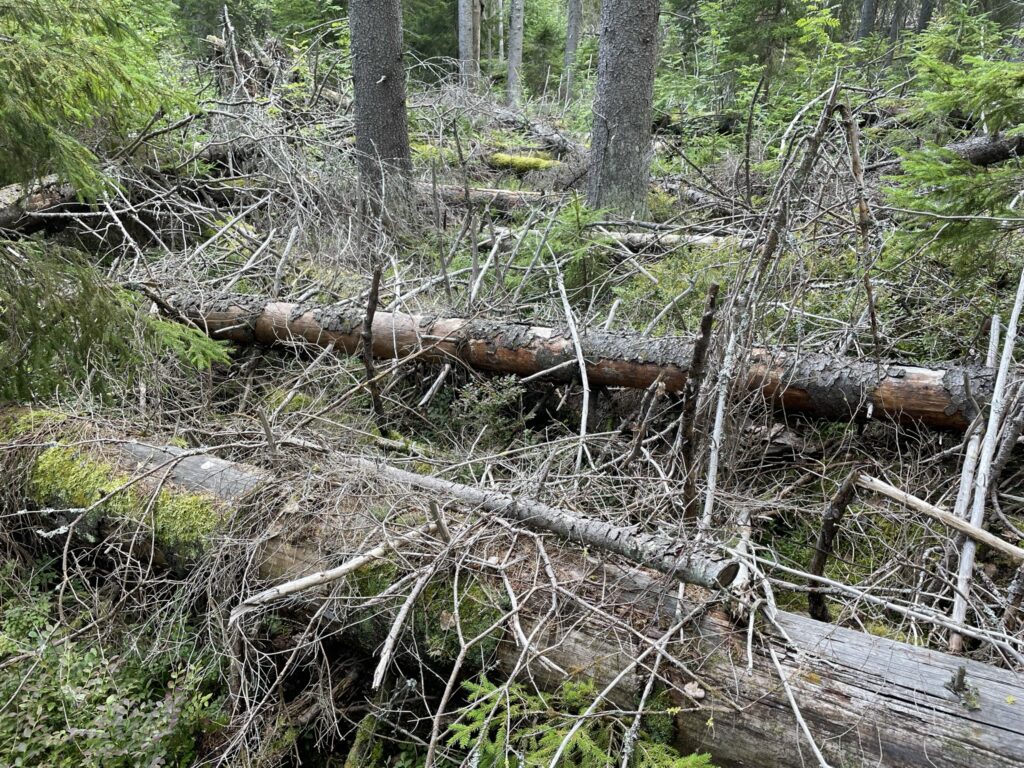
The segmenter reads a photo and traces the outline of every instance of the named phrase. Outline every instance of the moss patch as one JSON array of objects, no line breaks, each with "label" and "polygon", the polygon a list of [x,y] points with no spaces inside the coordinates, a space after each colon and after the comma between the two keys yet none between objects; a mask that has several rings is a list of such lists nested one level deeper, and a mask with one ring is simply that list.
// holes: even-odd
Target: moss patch
[{"label": "moss patch", "polygon": [[[201,553],[205,541],[222,521],[216,500],[206,495],[182,492],[167,488],[162,489],[155,500],[142,488],[135,484],[121,490],[92,510],[84,521],[87,527],[93,527],[104,519],[112,519],[144,522],[143,516],[150,510],[157,542],[187,560]],[[117,470],[112,464],[65,445],[57,445],[43,451],[34,462],[29,478],[28,491],[37,502],[56,507],[87,508],[130,481],[131,476]]]},{"label": "moss patch", "polygon": [[17,409],[0,415],[0,440],[10,441],[43,428],[58,425],[67,419],[67,415],[60,412],[44,409],[23,410]]},{"label": "moss patch", "polygon": [[[456,621],[460,624],[463,637],[468,641],[484,633],[504,615],[507,602],[503,595],[492,589],[480,578],[473,576],[460,579],[458,594],[458,618],[456,618],[456,605],[454,583],[446,573],[439,576],[424,589],[416,616],[416,627],[426,642],[427,653],[436,660],[451,662],[457,658],[460,650],[459,637]],[[490,635],[475,646],[474,656],[489,657],[497,646],[501,633],[500,629],[495,629]]]},{"label": "moss patch", "polygon": [[[422,591],[412,614],[411,627],[418,642],[432,659],[441,662],[452,662],[457,658],[460,649],[456,619],[455,592],[452,573],[438,573]],[[480,635],[501,619],[506,610],[507,600],[502,593],[492,589],[481,577],[462,575],[459,580],[457,613],[463,636],[467,641]],[[358,597],[369,598],[383,593],[401,576],[397,564],[381,559],[358,570],[351,578],[351,584]],[[373,649],[383,641],[392,624],[398,605],[397,600],[389,610],[380,610],[380,606],[372,607],[366,616],[356,616],[352,626],[357,642],[365,648]],[[502,631],[498,629],[474,647],[474,657],[487,657],[495,650]]]},{"label": "moss patch", "polygon": [[501,152],[497,152],[487,156],[486,162],[489,167],[498,170],[508,170],[518,174],[523,174],[531,171],[548,169],[560,163],[541,153],[525,155],[517,155]]}]

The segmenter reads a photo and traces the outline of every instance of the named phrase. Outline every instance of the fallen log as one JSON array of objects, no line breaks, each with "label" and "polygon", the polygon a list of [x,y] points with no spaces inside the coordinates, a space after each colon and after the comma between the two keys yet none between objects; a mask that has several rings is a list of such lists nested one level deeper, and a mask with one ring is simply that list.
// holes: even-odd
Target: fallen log
[{"label": "fallen log", "polygon": [[989,166],[1024,155],[1024,134],[1008,138],[993,136],[981,136],[950,144],[945,147],[970,164],[980,166]]},{"label": "fallen log", "polygon": [[[748,249],[756,243],[753,239],[736,236],[698,233],[688,234],[682,231],[662,232],[658,231],[650,232],[620,231],[610,230],[600,227],[593,235],[595,240],[609,240],[622,246],[632,252],[661,251],[690,246],[703,247],[726,247],[736,249]],[[479,248],[490,247],[498,237],[514,242],[514,238],[527,234],[541,235],[544,230],[534,229],[524,231],[506,227],[494,227],[493,232],[494,237],[483,240],[477,244]]]},{"label": "fallen log", "polygon": [[540,120],[529,117],[515,110],[505,107],[496,107],[495,115],[501,123],[527,133],[535,137],[548,149],[566,158],[571,157],[581,158],[585,157],[587,150],[584,146],[553,126]]},{"label": "fallen log", "polygon": [[[780,613],[776,621],[789,639],[770,633],[755,633],[748,650],[747,626],[735,627],[722,611],[708,608],[686,630],[685,642],[673,640],[664,646],[661,669],[680,691],[690,682],[675,718],[676,741],[682,749],[710,751],[717,766],[803,768],[808,764],[807,745],[794,719],[789,696],[791,692],[818,747],[832,765],[848,768],[1016,768],[1024,763],[1024,698],[1019,674],[965,659],[812,620],[798,614]],[[518,669],[543,689],[557,689],[570,669],[572,678],[591,678],[599,691],[612,684],[608,697],[620,707],[633,708],[649,672],[633,664],[677,619],[699,607],[701,596],[686,596],[680,604],[674,582],[622,565],[595,565],[571,550],[552,551],[551,561],[559,588],[560,620],[544,623],[534,640],[532,662],[520,669],[516,633],[509,629],[496,649],[499,665],[507,675]],[[204,499],[223,518],[232,515],[244,499],[273,485],[282,499],[293,495],[287,480],[262,470],[203,455],[108,438],[66,446],[50,443],[61,431],[34,422],[32,428],[46,430],[47,451],[63,451],[62,476],[28,484],[29,494],[38,506],[76,505],[82,493],[80,480],[106,471],[112,478],[94,480],[107,486],[117,483],[115,472],[146,474],[150,489]],[[284,508],[285,531],[270,533],[258,566],[265,581],[278,582],[298,568],[323,569],[359,553],[337,550],[335,542],[354,521],[341,512],[330,518],[318,511],[319,530],[297,525],[298,511]],[[542,590],[519,606],[520,623],[527,633],[543,622],[552,596]],[[368,624],[348,628],[354,641],[375,652],[384,638]],[[24,471],[35,477],[48,453],[25,447]],[[133,519],[149,519],[122,502],[108,511]],[[614,617],[590,604],[597,594],[615,606]],[[450,613],[424,611],[425,621],[450,622]],[[207,527],[207,547],[218,540]],[[141,495],[136,506],[149,507]],[[38,447],[42,436],[27,441]]]},{"label": "fallen log", "polygon": [[[993,371],[983,367],[954,366],[931,368],[853,360],[813,353],[795,353],[781,349],[754,348],[748,357],[744,386],[782,409],[837,420],[884,418],[946,430],[965,430],[992,389]],[[476,370],[528,376],[547,373],[551,380],[569,381],[577,378],[575,346],[568,332],[507,321],[437,317],[378,312],[373,321],[373,355],[389,360],[416,353],[424,360],[443,362],[459,361]],[[361,310],[351,306],[296,305],[246,295],[209,299],[191,294],[170,297],[170,306],[216,338],[247,344],[298,341],[355,354],[360,342]],[[645,389],[659,379],[669,393],[683,391],[692,354],[692,340],[680,337],[649,338],[634,334],[591,329],[580,335],[590,385]]]}]

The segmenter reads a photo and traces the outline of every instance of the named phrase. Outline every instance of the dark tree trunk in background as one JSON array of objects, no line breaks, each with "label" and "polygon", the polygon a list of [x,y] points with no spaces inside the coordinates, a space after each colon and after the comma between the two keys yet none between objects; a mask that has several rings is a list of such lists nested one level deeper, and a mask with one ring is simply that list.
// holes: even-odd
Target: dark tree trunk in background
[{"label": "dark tree trunk in background", "polygon": [[372,195],[384,195],[385,179],[393,175],[404,176],[411,168],[406,109],[405,73],[403,63],[403,37],[400,0],[351,0],[349,7],[355,111],[356,135],[360,180],[365,189]]},{"label": "dark tree trunk in background", "polygon": [[588,183],[588,203],[595,208],[608,208],[621,215],[642,217],[645,213],[649,182],[651,147],[650,137],[654,80],[658,46],[659,0],[606,0],[602,4],[597,93],[594,106],[592,144]]},{"label": "dark tree trunk in background", "polygon": [[567,101],[571,98],[573,85],[576,54],[581,35],[583,14],[582,0],[568,0],[565,51],[564,55],[562,87],[562,100]]},{"label": "dark tree trunk in background", "polygon": [[460,77],[463,85],[467,87],[475,86],[479,70],[479,62],[475,55],[474,40],[474,6],[479,0],[458,0],[458,25],[459,67]]},{"label": "dark tree trunk in background", "polygon": [[925,30],[930,22],[934,9],[934,0],[923,0],[920,10],[917,22],[916,31],[921,32]]},{"label": "dark tree trunk in background", "polygon": [[521,73],[523,50],[524,26],[525,0],[510,0],[510,20],[507,81],[507,101],[510,106],[518,105],[521,95]]},{"label": "dark tree trunk in background", "polygon": [[856,39],[859,40],[865,39],[873,33],[875,24],[877,9],[877,0],[863,0],[860,13],[860,21]]}]

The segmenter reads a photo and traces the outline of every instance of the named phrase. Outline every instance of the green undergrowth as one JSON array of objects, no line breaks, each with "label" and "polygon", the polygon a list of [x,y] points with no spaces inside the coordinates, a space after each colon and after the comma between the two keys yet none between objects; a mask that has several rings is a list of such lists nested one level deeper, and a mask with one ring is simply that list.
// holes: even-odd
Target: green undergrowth
[{"label": "green undergrowth", "polygon": [[202,634],[190,624],[162,625],[159,645],[149,632],[125,617],[103,622],[103,635],[85,629],[111,605],[90,605],[88,610],[69,596],[84,587],[80,583],[67,591],[62,622],[57,616],[56,576],[50,572],[18,574],[10,563],[0,567],[0,764],[14,768],[42,766],[49,768],[134,768],[138,766],[191,766],[199,756],[204,740],[227,724],[216,656]]},{"label": "green undergrowth", "polygon": [[[925,529],[880,513],[869,505],[854,501],[846,510],[824,570],[824,576],[839,583],[855,586],[869,584],[877,575],[878,564],[892,551],[915,551],[926,543]],[[761,543],[774,553],[779,563],[802,570],[807,569],[814,554],[820,527],[820,517],[782,513],[761,533]],[[858,614],[868,631],[874,634],[905,642],[914,642],[911,638],[895,629],[884,611],[865,604],[858,609]],[[777,592],[778,605],[785,610],[807,612],[807,593],[781,590]]]},{"label": "green undergrowth", "polygon": [[130,388],[151,371],[154,358],[171,357],[200,370],[229,360],[227,344],[213,340],[196,329],[150,314],[140,295],[110,286],[84,253],[62,246],[24,239],[0,248],[0,371],[0,399],[38,402],[58,391],[81,388],[103,398],[113,399],[118,392]]},{"label": "green undergrowth", "polygon": [[[598,695],[594,684],[567,681],[554,693],[540,693],[519,683],[499,687],[483,675],[463,682],[462,691],[466,701],[443,736],[448,751],[437,758],[437,764],[448,768],[468,764],[485,768],[541,768],[550,764],[564,739],[566,744],[557,764],[574,768],[605,768],[622,762],[627,720],[601,706],[589,714],[578,729],[572,729]],[[713,768],[709,754],[682,755],[669,743],[674,735],[671,725],[675,710],[664,706],[664,695],[652,697],[630,748],[630,768]],[[384,768],[388,766],[419,768],[425,765],[425,750],[411,746],[398,747],[382,737],[380,721],[370,713],[360,722],[344,768]]]}]

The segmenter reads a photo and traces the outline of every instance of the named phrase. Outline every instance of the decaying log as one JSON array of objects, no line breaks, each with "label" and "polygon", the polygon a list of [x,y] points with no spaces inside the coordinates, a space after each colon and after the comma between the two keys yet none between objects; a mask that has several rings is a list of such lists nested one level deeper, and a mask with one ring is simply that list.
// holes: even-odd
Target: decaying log
[{"label": "decaying log", "polygon": [[[735,627],[721,610],[709,608],[678,638],[666,644],[660,669],[693,698],[679,697],[675,739],[682,749],[709,751],[717,765],[756,768],[803,768],[810,763],[807,745],[797,727],[773,659],[773,651],[815,741],[831,765],[852,768],[1017,768],[1024,763],[1024,692],[1019,674],[916,646],[817,622],[797,614],[779,613],[777,623],[789,640],[771,631],[755,633],[748,662],[746,626]],[[534,640],[533,659],[524,670],[540,688],[555,689],[566,680],[559,667],[577,678],[591,678],[599,691],[609,684],[676,621],[696,608],[703,595],[690,595],[677,603],[675,581],[633,569],[595,563],[570,550],[551,551],[557,582],[573,586],[556,592],[561,607],[557,621],[545,623]],[[102,451],[102,459],[163,480],[164,488],[208,495],[229,514],[246,494],[286,483],[268,472],[210,457],[129,442],[98,441],[76,447],[83,457]],[[296,562],[311,570],[334,566],[357,552],[334,552],[326,558],[308,531],[291,530],[268,541],[261,567],[263,579],[276,584]],[[612,701],[628,709],[633,707],[649,673],[643,667],[626,674],[609,694]],[[520,621],[527,634],[544,619],[552,594],[541,591],[520,606]],[[499,665],[508,674],[522,653],[511,630],[498,648]],[[614,617],[590,606],[595,595],[617,606]],[[329,542],[329,530],[319,532]],[[42,506],[52,500],[35,499]]]},{"label": "decaying log", "polygon": [[[745,387],[785,410],[840,420],[884,417],[941,429],[964,430],[991,392],[993,373],[988,368],[955,366],[931,368],[843,359],[822,354],[790,352],[782,349],[754,348],[746,364]],[[373,324],[374,356],[387,359],[418,353],[421,359],[443,362],[459,361],[478,370],[528,376],[550,371],[551,380],[572,380],[577,378],[575,349],[568,332],[521,323],[377,312]],[[171,297],[170,305],[215,337],[244,344],[298,341],[355,353],[358,347],[362,314],[352,307],[299,305],[243,295],[214,299],[186,294]],[[692,341],[681,337],[646,338],[636,334],[591,329],[580,335],[590,385],[646,389],[659,379],[669,393],[683,391],[692,354]]]},{"label": "decaying log", "polygon": [[947,145],[946,149],[950,150],[972,165],[983,166],[993,165],[1002,162],[1024,155],[1024,134],[1009,137],[981,136]]},{"label": "decaying log", "polygon": [[527,116],[513,109],[505,107],[495,108],[495,115],[501,123],[534,136],[548,149],[563,157],[575,157],[582,158],[587,154],[584,146],[550,124]]},{"label": "decaying log", "polygon": [[[468,191],[469,203],[479,207],[488,207],[501,211],[509,211],[519,208],[539,205],[557,199],[560,195],[528,190],[515,190],[469,187]],[[416,189],[426,197],[436,193],[440,199],[451,205],[460,205],[465,203],[467,195],[466,187],[451,185],[433,185],[417,182]]]},{"label": "decaying log", "polygon": [[[694,233],[686,233],[682,231],[664,232],[626,232],[603,229],[595,231],[592,237],[612,241],[633,252],[654,251],[664,251],[688,246],[745,249],[754,246],[754,240],[735,236]],[[493,231],[494,237],[482,241],[477,244],[478,248],[489,247],[498,238],[507,239],[514,243],[514,238],[527,233],[541,235],[543,230],[532,229],[525,232],[506,227],[495,227]]]},{"label": "decaying log", "polygon": [[19,231],[25,234],[30,234],[44,226],[44,222],[38,219],[30,220],[30,214],[74,203],[76,198],[73,186],[60,180],[55,176],[48,176],[32,187],[14,184],[0,188],[0,231]]}]

